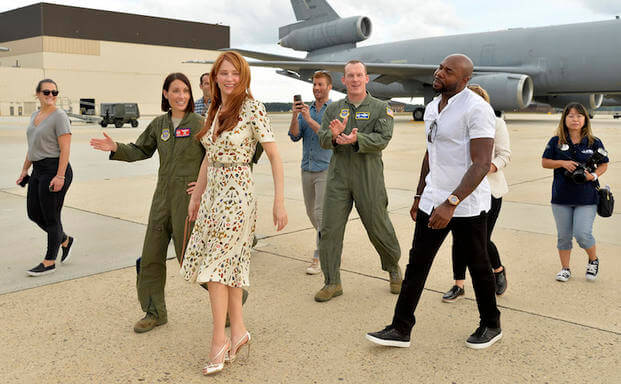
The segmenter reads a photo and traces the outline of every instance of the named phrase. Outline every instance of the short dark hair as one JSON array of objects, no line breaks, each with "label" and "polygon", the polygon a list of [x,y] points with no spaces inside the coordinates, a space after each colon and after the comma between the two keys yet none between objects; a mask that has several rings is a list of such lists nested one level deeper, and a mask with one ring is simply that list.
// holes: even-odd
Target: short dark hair
[{"label": "short dark hair", "polygon": [[41,91],[42,86],[44,83],[48,83],[55,84],[53,85],[57,88],[55,89],[58,90],[58,86],[57,86],[56,82],[51,79],[47,78],[49,79],[44,79],[40,81],[39,82],[36,88],[36,93],[42,92]]},{"label": "short dark hair", "polygon": [[326,71],[316,71],[313,75],[312,79],[314,80],[315,79],[325,78],[328,85],[332,85],[332,79],[330,73]]},{"label": "short dark hair", "polygon": [[203,85],[202,84],[202,81],[203,77],[208,76],[209,76],[210,73],[209,72],[205,72],[207,73],[203,73],[200,77],[199,80],[199,84]]},{"label": "short dark hair", "polygon": [[[187,77],[182,73],[177,72],[169,74],[166,78],[163,85],[163,90],[168,91],[172,82],[175,80],[179,80],[183,82],[188,88],[190,97],[187,106],[185,110],[186,113],[194,111],[194,101],[190,82]],[[161,110],[166,113],[171,107],[169,102],[162,93],[161,106]]]},{"label": "short dark hair", "polygon": [[359,60],[351,60],[347,62],[344,67],[344,75],[346,71],[347,70],[345,70],[348,65],[353,64],[362,64],[362,65],[364,68],[365,74],[368,74],[366,64]]}]

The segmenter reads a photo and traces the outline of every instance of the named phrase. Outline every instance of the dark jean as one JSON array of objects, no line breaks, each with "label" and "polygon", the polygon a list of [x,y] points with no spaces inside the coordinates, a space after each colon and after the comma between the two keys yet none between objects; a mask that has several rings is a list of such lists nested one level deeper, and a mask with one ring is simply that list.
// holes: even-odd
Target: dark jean
[{"label": "dark jean", "polygon": [[[501,263],[498,250],[496,246],[491,240],[491,236],[501,208],[502,202],[502,198],[494,198],[492,195],[491,202],[491,208],[487,215],[487,251],[491,266],[494,269],[500,268],[502,264]],[[459,250],[456,246],[455,242],[453,242],[452,249],[452,263],[454,280],[465,280],[466,265],[465,258],[459,256]]]},{"label": "dark jean", "polygon": [[461,251],[459,256],[464,258],[471,275],[482,326],[493,328],[500,328],[500,313],[497,308],[496,301],[494,279],[487,254],[487,232],[486,213],[482,212],[479,216],[471,217],[459,217],[451,219],[447,227],[442,229],[432,229],[427,226],[430,216],[418,209],[413,242],[405,275],[395,309],[392,326],[401,332],[409,334],[415,323],[414,313],[419,301],[429,272],[435,256],[447,235],[450,231],[453,237],[453,241]]},{"label": "dark jean", "polygon": [[73,173],[70,165],[68,165],[65,174],[65,181],[62,189],[57,192],[49,192],[49,186],[51,181],[57,173],[59,161],[59,158],[47,158],[42,160],[33,162],[33,171],[29,182],[27,196],[27,209],[28,217],[47,233],[47,249],[45,257],[46,260],[55,260],[58,254],[59,248],[65,237],[61,220],[61,212],[66,193],[72,181]]}]

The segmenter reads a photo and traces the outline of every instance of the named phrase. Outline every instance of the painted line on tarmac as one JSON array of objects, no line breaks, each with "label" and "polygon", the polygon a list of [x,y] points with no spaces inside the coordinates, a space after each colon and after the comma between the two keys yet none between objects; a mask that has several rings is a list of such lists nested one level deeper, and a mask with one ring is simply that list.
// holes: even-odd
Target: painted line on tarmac
[{"label": "painted line on tarmac", "polygon": [[[533,312],[517,308],[497,304],[497,307],[515,312],[562,322],[568,324],[594,330],[612,334],[614,335],[621,336],[621,332],[580,323],[574,321],[548,315]],[[283,258],[302,262],[307,264],[308,260],[280,254],[271,251],[259,250],[254,250],[257,252],[263,253]],[[341,272],[345,272],[388,282],[389,279],[372,275],[351,270],[341,268]],[[442,294],[446,293],[430,288],[423,288],[426,291]],[[466,297],[463,299],[476,303],[476,299]]]},{"label": "painted line on tarmac", "polygon": [[[70,209],[99,216],[114,219],[119,220],[130,223],[137,224],[147,227],[147,223],[145,223],[133,220],[123,218],[105,214],[76,207],[69,205],[63,205],[63,209]],[[0,189],[0,192],[16,197],[20,197],[26,200],[26,196],[16,193],[10,191],[6,189]]]}]

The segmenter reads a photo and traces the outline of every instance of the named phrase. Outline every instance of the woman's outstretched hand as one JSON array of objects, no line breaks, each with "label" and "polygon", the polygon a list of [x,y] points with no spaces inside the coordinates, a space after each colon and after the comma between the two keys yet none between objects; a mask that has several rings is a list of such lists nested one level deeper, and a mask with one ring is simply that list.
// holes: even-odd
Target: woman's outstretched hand
[{"label": "woman's outstretched hand", "polygon": [[92,138],[90,141],[90,146],[97,150],[104,151],[116,152],[118,146],[117,146],[116,142],[109,137],[104,131],[103,133],[104,139],[100,139]]}]

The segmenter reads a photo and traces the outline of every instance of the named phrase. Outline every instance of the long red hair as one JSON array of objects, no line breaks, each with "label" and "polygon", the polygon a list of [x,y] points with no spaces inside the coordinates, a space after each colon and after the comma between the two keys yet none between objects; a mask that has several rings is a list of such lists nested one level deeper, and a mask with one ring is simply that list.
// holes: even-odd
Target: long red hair
[{"label": "long red hair", "polygon": [[226,51],[221,54],[214,63],[209,75],[210,77],[211,101],[204,126],[196,137],[200,140],[209,130],[215,118],[218,109],[222,104],[222,97],[221,92],[216,80],[219,69],[225,60],[233,65],[240,75],[240,82],[234,90],[228,100],[227,105],[223,106],[218,115],[218,126],[216,132],[216,137],[225,131],[231,130],[237,125],[242,106],[246,98],[253,98],[250,89],[251,74],[249,65],[245,59],[239,54],[233,51]]}]

